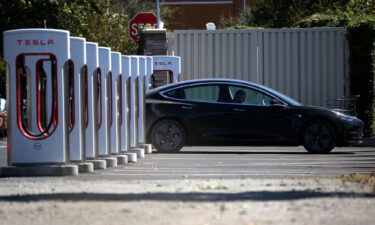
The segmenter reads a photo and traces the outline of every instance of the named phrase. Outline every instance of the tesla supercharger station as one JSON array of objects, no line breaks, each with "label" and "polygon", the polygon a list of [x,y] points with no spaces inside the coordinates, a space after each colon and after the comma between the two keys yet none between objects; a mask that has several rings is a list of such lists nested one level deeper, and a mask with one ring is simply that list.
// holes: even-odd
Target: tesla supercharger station
[{"label": "tesla supercharger station", "polygon": [[99,52],[97,43],[90,42],[86,42],[86,55],[88,80],[87,85],[87,102],[88,100],[87,109],[86,132],[86,159],[96,159],[98,156],[98,117],[97,113],[100,109],[101,102],[99,101],[101,96],[99,95],[100,89],[99,83],[101,74],[99,67]]},{"label": "tesla supercharger station", "polygon": [[138,90],[138,147],[143,148],[145,152],[149,154],[152,153],[152,145],[150,144],[146,144],[146,130],[145,126],[146,120],[146,115],[145,110],[146,112],[145,98],[146,90],[147,90],[149,86],[148,84],[150,76],[152,72],[152,57],[139,57],[139,67]]},{"label": "tesla supercharger station", "polygon": [[142,145],[145,144],[145,120],[144,122],[145,116],[145,106],[144,101],[145,85],[145,81],[147,73],[147,58],[140,55],[139,60],[139,66],[138,87],[138,119],[137,117],[138,123],[138,144]]},{"label": "tesla supercharger station", "polygon": [[136,87],[137,87],[136,83],[139,75],[139,58],[136,56],[131,56],[131,65],[130,88],[130,100],[129,104],[130,116],[130,147],[132,148],[136,148],[137,146],[138,135],[137,110],[138,112],[137,105],[137,101],[138,103],[137,96],[137,92]]},{"label": "tesla supercharger station", "polygon": [[120,123],[121,129],[121,152],[128,152],[130,149],[130,114],[129,116],[130,110],[130,86],[131,78],[130,80],[131,68],[131,57],[129,56],[122,56],[121,65],[122,69],[122,80],[121,78],[122,83],[121,88],[122,86],[121,111]]},{"label": "tesla supercharger station", "polygon": [[84,38],[72,37],[70,39],[70,50],[71,60],[69,63],[70,67],[68,80],[69,96],[69,103],[68,108],[70,112],[71,117],[69,121],[69,134],[70,156],[70,160],[74,162],[83,162],[85,159],[85,137],[84,132],[86,128],[86,119],[87,115],[86,106],[87,75],[86,58],[86,41]]},{"label": "tesla supercharger station", "polygon": [[111,52],[111,74],[112,74],[110,82],[111,82],[111,93],[112,101],[110,113],[111,112],[110,118],[112,118],[110,122],[111,138],[111,145],[110,154],[119,154],[120,150],[120,109],[121,83],[121,54],[118,52]]},{"label": "tesla supercharger station", "polygon": [[145,57],[135,56],[131,56],[131,65],[130,88],[130,106],[129,104],[130,110],[130,151],[136,153],[139,158],[143,158],[145,153],[144,149],[140,148],[138,140],[139,140],[138,135],[139,124],[138,120],[139,114],[139,90],[138,92],[139,86],[140,64],[140,58],[144,58]]},{"label": "tesla supercharger station", "polygon": [[111,67],[110,69],[111,64],[110,49],[103,47],[99,47],[99,65],[101,72],[100,81],[98,81],[100,99],[99,97],[100,104],[100,108],[98,114],[99,121],[98,128],[98,153],[100,157],[108,156],[110,152],[110,131],[109,126],[111,122],[111,106],[112,102],[111,93]]},{"label": "tesla supercharger station", "polygon": [[149,91],[151,87],[152,84],[151,83],[153,72],[153,58],[154,57],[150,56],[145,57],[147,58],[147,73],[145,77],[145,86],[144,84],[145,89],[145,93]]},{"label": "tesla supercharger station", "polygon": [[181,73],[181,58],[177,56],[153,56],[153,70],[154,72],[159,71],[168,71],[169,73],[171,82],[174,83],[178,82],[178,79]]},{"label": "tesla supercharger station", "polygon": [[66,164],[69,160],[68,132],[69,128],[67,113],[67,102],[68,96],[66,82],[67,75],[66,72],[69,56],[69,31],[46,29],[22,29],[4,32],[4,58],[8,64],[8,79],[9,117],[8,158],[8,165],[41,164]]}]

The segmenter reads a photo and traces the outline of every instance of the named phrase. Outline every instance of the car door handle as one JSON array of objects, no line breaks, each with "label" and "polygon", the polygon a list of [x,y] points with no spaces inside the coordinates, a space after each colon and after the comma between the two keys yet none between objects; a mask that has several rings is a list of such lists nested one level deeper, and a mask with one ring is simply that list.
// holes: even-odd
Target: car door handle
[{"label": "car door handle", "polygon": [[245,112],[247,110],[239,108],[234,108],[234,111],[241,112]]},{"label": "car door handle", "polygon": [[193,107],[189,106],[183,106],[180,108],[185,109],[193,109]]}]

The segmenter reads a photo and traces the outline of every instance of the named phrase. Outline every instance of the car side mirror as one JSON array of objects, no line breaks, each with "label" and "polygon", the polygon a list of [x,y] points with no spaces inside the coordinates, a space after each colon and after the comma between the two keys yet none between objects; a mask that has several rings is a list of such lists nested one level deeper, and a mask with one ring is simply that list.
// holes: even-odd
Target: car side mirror
[{"label": "car side mirror", "polygon": [[286,106],[284,103],[277,99],[273,99],[270,101],[270,105],[271,107],[280,108],[285,108]]}]

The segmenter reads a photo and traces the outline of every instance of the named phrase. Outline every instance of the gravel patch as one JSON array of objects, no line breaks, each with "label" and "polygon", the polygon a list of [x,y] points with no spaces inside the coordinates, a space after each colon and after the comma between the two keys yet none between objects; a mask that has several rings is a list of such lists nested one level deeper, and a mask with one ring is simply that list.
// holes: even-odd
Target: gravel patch
[{"label": "gravel patch", "polygon": [[40,225],[77,224],[158,224],[162,225],[175,224],[242,224],[246,225],[255,224],[351,224],[375,224],[375,196],[371,191],[371,187],[357,183],[345,183],[337,179],[251,179],[171,180],[131,181],[123,180],[111,181],[71,180],[63,178],[2,178],[0,182],[0,224],[36,224]]}]

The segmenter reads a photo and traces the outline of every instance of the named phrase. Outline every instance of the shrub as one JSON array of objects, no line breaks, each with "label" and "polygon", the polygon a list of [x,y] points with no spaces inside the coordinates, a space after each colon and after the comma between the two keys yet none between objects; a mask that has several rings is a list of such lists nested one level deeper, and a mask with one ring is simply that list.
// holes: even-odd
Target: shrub
[{"label": "shrub", "polygon": [[360,95],[358,106],[359,116],[365,123],[365,136],[375,136],[375,19],[372,20],[360,20],[354,23],[351,23],[347,28],[347,36],[350,48],[350,75],[351,93]]},{"label": "shrub", "polygon": [[350,9],[346,11],[334,10],[336,11],[329,11],[325,14],[319,13],[308,17],[296,23],[296,26],[303,27],[342,26],[346,28],[346,35],[349,43],[350,53],[349,66],[350,64],[350,91],[352,95],[360,95],[357,107],[358,117],[363,120],[365,124],[364,131],[367,137],[375,137],[375,15],[373,14],[375,6],[370,6],[366,7]]}]

